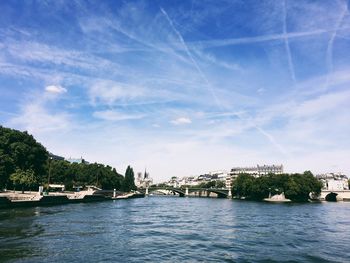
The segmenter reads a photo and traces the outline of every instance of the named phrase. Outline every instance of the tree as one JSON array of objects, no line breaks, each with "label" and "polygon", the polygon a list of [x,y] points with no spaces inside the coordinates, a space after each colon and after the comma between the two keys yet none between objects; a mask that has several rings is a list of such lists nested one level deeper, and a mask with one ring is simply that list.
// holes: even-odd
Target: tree
[{"label": "tree", "polygon": [[127,192],[131,190],[135,190],[137,189],[134,181],[135,181],[134,177],[134,173],[133,168],[129,167],[131,166],[129,165],[126,170],[125,175],[123,190]]},{"label": "tree", "polygon": [[219,188],[224,188],[225,186],[225,182],[221,180],[217,180],[216,183],[216,187]]},{"label": "tree", "polygon": [[26,132],[22,132],[0,126],[0,188],[12,183],[9,177],[11,174],[15,173],[16,169],[27,170],[32,170],[39,178],[41,180],[46,177],[47,171],[47,167],[48,153],[44,147],[34,139],[32,135],[30,135]]},{"label": "tree", "polygon": [[240,174],[233,182],[232,187],[232,191],[235,196],[240,197],[250,197],[251,195],[252,189],[255,179],[254,177],[248,174]]},{"label": "tree", "polygon": [[[47,183],[49,178],[49,183],[55,183],[64,184],[67,189],[73,189],[73,185],[86,185],[97,184],[104,189],[115,189],[120,190],[124,185],[124,177],[120,174],[112,167],[97,163],[89,164],[83,160],[83,163],[72,163],[62,160],[49,160],[48,153],[45,148],[26,132],[22,132],[0,126],[0,189],[8,186],[19,185],[25,187],[32,186],[27,182],[22,184],[23,180],[21,179],[23,174],[30,178],[31,170],[35,176],[36,183]],[[136,189],[133,179],[133,170],[129,166],[127,189]]]},{"label": "tree", "polygon": [[236,196],[254,200],[262,200],[267,197],[268,197],[269,193],[273,194],[279,194],[283,192],[285,193],[286,198],[290,199],[293,201],[308,201],[310,193],[315,195],[319,195],[322,187],[322,183],[316,179],[310,171],[306,171],[302,174],[270,174],[266,176],[262,176],[257,178],[247,174],[240,174],[233,182],[232,192]]},{"label": "tree", "polygon": [[26,170],[16,169],[16,170],[12,175],[11,173],[10,180],[13,182],[14,186],[21,186],[22,193],[24,193],[25,186],[26,187],[30,189],[31,189],[32,186],[36,184],[37,180],[36,178],[33,170]]},{"label": "tree", "polygon": [[66,189],[72,189],[74,185],[78,185],[82,186],[89,185],[95,185],[104,189],[109,190],[114,189],[121,190],[123,185],[124,177],[117,173],[116,169],[109,166],[105,166],[102,164],[95,163],[91,164],[83,163],[74,163],[72,164],[66,161],[56,160],[51,160],[51,171],[50,182],[55,183],[65,184]]},{"label": "tree", "polygon": [[0,150],[0,189],[6,187],[9,181],[9,176],[13,171],[14,166],[13,161],[10,157],[9,155],[2,153],[2,150]]},{"label": "tree", "polygon": [[310,198],[309,196],[311,192],[315,195],[319,195],[321,192],[322,186],[322,182],[316,179],[310,171],[306,171],[302,174],[293,174],[289,176],[286,186],[285,196],[293,201],[297,201],[301,202],[306,201]]}]

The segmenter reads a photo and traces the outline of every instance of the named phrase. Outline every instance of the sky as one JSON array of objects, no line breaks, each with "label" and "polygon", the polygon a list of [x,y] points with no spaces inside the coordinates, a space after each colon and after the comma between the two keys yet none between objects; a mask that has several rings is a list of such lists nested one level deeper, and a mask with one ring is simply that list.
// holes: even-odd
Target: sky
[{"label": "sky", "polygon": [[228,170],[236,166],[254,166],[258,164],[283,164],[286,172],[302,172],[310,169],[313,173],[340,172],[350,175],[350,18],[348,1],[262,0],[207,0],[169,1],[159,0],[137,1],[16,1],[0,1],[0,124],[6,127],[28,131],[52,153],[66,157],[82,157],[87,160],[111,165],[123,174],[129,164],[137,171],[147,170],[156,182],[161,182],[175,176],[197,175],[216,170]]}]

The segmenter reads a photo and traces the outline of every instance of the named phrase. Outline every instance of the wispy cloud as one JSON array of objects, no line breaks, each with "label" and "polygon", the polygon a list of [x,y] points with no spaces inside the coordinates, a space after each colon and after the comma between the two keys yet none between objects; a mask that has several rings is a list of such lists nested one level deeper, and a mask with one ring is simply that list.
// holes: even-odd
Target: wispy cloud
[{"label": "wispy cloud", "polygon": [[197,1],[161,2],[162,7],[146,1],[134,2],[102,3],[98,8],[92,3],[84,1],[51,5],[33,2],[26,3],[26,13],[11,2],[0,1],[0,9],[9,10],[3,13],[0,23],[0,121],[10,127],[29,130],[54,152],[70,155],[82,155],[89,159],[111,164],[122,170],[131,162],[137,171],[146,165],[157,179],[203,172],[207,169],[230,169],[232,165],[249,165],[257,163],[283,163],[291,171],[306,169],[325,170],[332,165],[350,172],[350,168],[343,155],[349,155],[349,101],[350,68],[348,51],[350,27],[345,1],[282,1],[266,1],[253,3],[238,1]]},{"label": "wispy cloud", "polygon": [[90,99],[93,104],[100,103],[109,105],[113,105],[117,101],[121,102],[125,101],[130,100],[137,97],[143,96],[143,92],[142,88],[139,88],[131,85],[119,83],[112,81],[98,81],[92,85],[89,89],[89,95]]},{"label": "wispy cloud", "polygon": [[171,121],[172,124],[177,125],[183,125],[190,124],[192,123],[191,119],[190,119],[186,117],[181,117],[176,119],[175,119]]},{"label": "wispy cloud", "polygon": [[59,85],[48,85],[50,86],[46,86],[45,91],[50,92],[48,93],[59,94],[66,93],[67,91],[67,89]]},{"label": "wispy cloud", "polygon": [[[252,37],[234,38],[222,39],[210,40],[194,41],[189,43],[189,45],[193,45],[198,48],[206,49],[209,48],[229,46],[246,44],[250,44],[271,41],[284,41],[286,38],[291,39],[296,39],[315,36],[332,33],[334,31],[331,29],[320,29],[316,30],[301,32],[294,32],[279,34],[275,34],[258,36]],[[340,30],[346,30],[350,29],[350,27],[344,27]]]},{"label": "wispy cloud", "polygon": [[[191,53],[187,45],[179,31],[175,28],[172,21],[169,17],[167,13],[161,7],[161,11],[167,19],[173,30],[174,30],[181,42],[184,47],[187,54],[190,58],[193,64],[204,81],[214,100],[218,108],[223,111],[224,109],[222,104],[216,94],[210,82],[204,73],[201,69]],[[282,152],[280,153],[286,154],[286,150],[279,144],[273,136],[265,131],[260,127],[253,123],[253,127],[262,134],[275,146]],[[238,118],[242,119],[242,115],[237,115]],[[245,119],[244,121],[250,121],[246,119]]]},{"label": "wispy cloud", "polygon": [[108,121],[116,121],[131,120],[135,120],[140,119],[144,117],[144,115],[140,114],[129,114],[121,113],[117,111],[113,110],[107,110],[105,111],[97,111],[93,113],[93,116],[96,118]]},{"label": "wispy cloud", "polygon": [[25,103],[21,106],[20,111],[17,116],[11,119],[7,124],[10,126],[14,126],[27,131],[31,133],[38,134],[44,134],[48,132],[55,132],[68,130],[72,128],[71,116],[65,112],[61,112],[53,111],[48,109],[43,102],[39,101],[33,101]]}]

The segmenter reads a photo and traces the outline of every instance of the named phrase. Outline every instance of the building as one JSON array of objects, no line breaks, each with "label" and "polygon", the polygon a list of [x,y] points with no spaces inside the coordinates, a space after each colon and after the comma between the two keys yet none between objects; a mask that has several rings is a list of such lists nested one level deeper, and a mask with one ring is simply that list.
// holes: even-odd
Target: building
[{"label": "building", "polygon": [[143,175],[141,172],[138,172],[137,174],[137,178],[136,176],[135,183],[136,187],[141,188],[146,188],[153,184],[153,180],[150,176],[149,173],[146,172],[146,169]]},{"label": "building", "polygon": [[196,176],[187,176],[180,178],[175,176],[173,177],[168,181],[164,183],[166,185],[170,187],[176,187],[174,188],[180,187],[193,186],[197,186],[203,183],[222,181],[224,184],[228,173],[224,171],[213,171],[207,173]]},{"label": "building", "polygon": [[81,157],[79,158],[70,158],[64,159],[67,161],[71,163],[76,163],[81,164],[79,163],[89,164],[89,162],[88,162],[84,159]]},{"label": "building", "polygon": [[166,184],[171,187],[177,188],[178,186],[179,188],[179,179],[175,176],[173,176]]},{"label": "building", "polygon": [[230,172],[225,178],[225,184],[226,188],[231,188],[233,180],[237,178],[240,174],[247,174],[256,177],[264,176],[270,174],[282,174],[283,172],[283,165],[256,165],[258,166],[248,167],[233,167]]},{"label": "building", "polygon": [[233,182],[231,175],[227,175],[225,179],[225,186],[227,189],[231,189],[232,187],[232,180]]},{"label": "building", "polygon": [[221,180],[221,181],[225,181],[225,179],[229,173],[225,171],[223,171],[219,170],[221,171],[215,171],[209,172],[209,175],[211,175],[212,179]]},{"label": "building", "polygon": [[258,166],[250,167],[235,167],[231,169],[230,174],[231,177],[235,178],[240,174],[248,174],[253,176],[258,177],[270,174],[282,174],[283,172],[283,165],[256,165]]},{"label": "building", "polygon": [[316,175],[316,178],[320,180],[323,184],[323,189],[325,190],[336,191],[345,190],[349,190],[349,180],[347,176],[341,173],[324,173],[326,174],[322,174]]},{"label": "building", "polygon": [[282,174],[283,172],[283,165],[263,165],[261,166],[257,165],[258,173],[259,177],[260,176],[271,174]]},{"label": "building", "polygon": [[49,158],[52,160],[58,160],[56,161],[62,160],[62,162],[65,158],[61,156],[53,154],[54,153],[49,152]]}]

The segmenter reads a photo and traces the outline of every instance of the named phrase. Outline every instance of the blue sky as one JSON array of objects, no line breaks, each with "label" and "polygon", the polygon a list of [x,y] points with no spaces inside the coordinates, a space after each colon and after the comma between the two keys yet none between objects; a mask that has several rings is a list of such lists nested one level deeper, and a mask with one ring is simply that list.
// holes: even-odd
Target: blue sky
[{"label": "blue sky", "polygon": [[138,171],[147,168],[157,182],[173,176],[195,175],[213,170],[229,170],[232,166],[283,163],[287,172],[298,172],[309,169],[315,173],[332,171],[350,173],[350,17],[348,1],[287,1],[194,1],[0,1],[0,123],[5,126],[29,131],[53,153],[69,157],[80,157],[115,166],[121,173],[129,163]]}]

